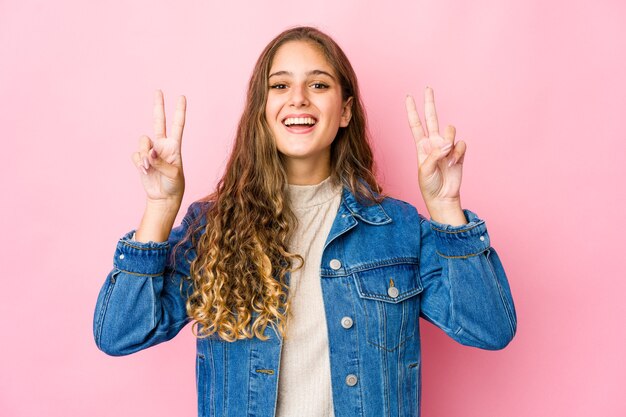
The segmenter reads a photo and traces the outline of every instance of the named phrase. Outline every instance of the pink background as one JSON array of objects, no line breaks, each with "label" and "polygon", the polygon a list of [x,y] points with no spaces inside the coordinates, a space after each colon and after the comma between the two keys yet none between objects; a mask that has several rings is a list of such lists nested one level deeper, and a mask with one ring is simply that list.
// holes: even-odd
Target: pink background
[{"label": "pink background", "polygon": [[368,111],[381,180],[387,191],[424,209],[417,185],[416,154],[403,109],[405,93],[421,96],[425,84],[435,88],[441,124],[454,124],[468,146],[462,191],[464,205],[487,220],[493,243],[506,265],[519,316],[518,335],[505,351],[489,352],[461,346],[424,321],[423,412],[425,417],[546,416],[624,416],[626,325],[624,258],[626,150],[623,123],[626,106],[626,8],[622,1],[548,1],[399,1],[389,5],[358,0],[295,2],[137,1],[0,1],[0,123],[2,138],[2,286],[0,290],[0,416],[195,416],[194,343],[189,326],[170,342],[127,357],[111,358],[96,349],[92,335],[92,315],[98,291],[110,269],[115,242],[123,233],[136,226],[143,208],[143,193],[130,157],[141,133],[152,134],[151,106],[154,89],[163,88],[169,118],[177,95],[187,95],[188,111],[183,150],[187,181],[185,205],[209,192],[224,169],[252,67],[263,46],[280,31],[295,24],[314,24],[334,36],[347,53],[357,71]]}]

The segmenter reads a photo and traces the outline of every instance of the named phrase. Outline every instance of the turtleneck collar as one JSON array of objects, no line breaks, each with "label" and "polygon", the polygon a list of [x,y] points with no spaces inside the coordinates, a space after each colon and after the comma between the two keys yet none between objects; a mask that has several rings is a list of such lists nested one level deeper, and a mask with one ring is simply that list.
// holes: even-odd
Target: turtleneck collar
[{"label": "turtleneck collar", "polygon": [[291,205],[291,207],[297,209],[308,208],[326,203],[341,193],[342,188],[341,185],[334,185],[331,180],[331,175],[320,183],[312,185],[301,185],[287,184],[288,188],[288,194]]}]

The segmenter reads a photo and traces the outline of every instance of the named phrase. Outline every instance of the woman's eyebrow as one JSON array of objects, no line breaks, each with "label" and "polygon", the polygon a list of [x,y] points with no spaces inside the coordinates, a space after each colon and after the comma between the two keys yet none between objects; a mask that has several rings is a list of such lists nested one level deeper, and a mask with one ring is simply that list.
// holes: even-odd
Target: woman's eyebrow
[{"label": "woman's eyebrow", "polygon": [[[306,74],[307,76],[314,75],[325,75],[329,77],[335,81],[335,77],[331,74],[326,71],[325,71],[317,69],[316,70],[312,70],[307,72]],[[291,72],[287,71],[279,71],[274,73],[270,74],[268,78],[270,78],[274,76],[278,76],[285,75],[291,76],[295,75]]]}]

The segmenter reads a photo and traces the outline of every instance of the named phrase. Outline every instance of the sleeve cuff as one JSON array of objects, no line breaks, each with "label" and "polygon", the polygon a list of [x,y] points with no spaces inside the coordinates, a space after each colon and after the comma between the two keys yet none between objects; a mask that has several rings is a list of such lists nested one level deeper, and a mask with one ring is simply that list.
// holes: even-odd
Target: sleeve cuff
[{"label": "sleeve cuff", "polygon": [[119,241],[115,251],[113,263],[115,268],[132,274],[141,275],[158,275],[162,274],[165,268],[170,246],[168,242],[138,242],[133,240],[135,231],[134,230],[124,235]]},{"label": "sleeve cuff", "polygon": [[477,255],[487,250],[490,246],[490,240],[484,220],[480,219],[476,214],[469,210],[465,209],[464,213],[467,220],[468,224],[457,226],[453,226],[430,220],[432,230],[434,234],[438,253],[442,256],[450,258],[464,258]]}]

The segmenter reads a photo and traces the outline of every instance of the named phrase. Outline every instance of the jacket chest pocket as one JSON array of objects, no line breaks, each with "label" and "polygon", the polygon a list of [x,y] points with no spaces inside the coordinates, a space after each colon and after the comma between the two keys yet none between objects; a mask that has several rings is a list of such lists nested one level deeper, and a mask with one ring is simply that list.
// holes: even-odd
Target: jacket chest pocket
[{"label": "jacket chest pocket", "polygon": [[406,341],[414,336],[417,330],[419,311],[419,295],[423,290],[419,275],[418,265],[406,263],[378,267],[355,273],[355,283],[365,315],[365,324],[368,343],[385,350],[391,351],[396,349]]}]

